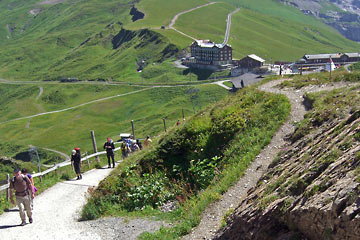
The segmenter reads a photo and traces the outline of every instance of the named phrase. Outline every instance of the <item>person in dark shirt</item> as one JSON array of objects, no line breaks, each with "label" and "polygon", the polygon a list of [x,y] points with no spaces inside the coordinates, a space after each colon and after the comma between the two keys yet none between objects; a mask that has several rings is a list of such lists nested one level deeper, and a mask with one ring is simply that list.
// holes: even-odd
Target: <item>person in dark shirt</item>
[{"label": "person in dark shirt", "polygon": [[106,149],[107,156],[108,162],[108,168],[112,168],[111,167],[110,157],[112,159],[113,167],[114,168],[115,168],[114,151],[115,148],[114,143],[111,138],[108,137],[107,140],[104,145],[104,149]]},{"label": "person in dark shirt", "polygon": [[77,175],[77,180],[78,180],[82,179],[81,170],[81,159],[80,148],[75,148],[72,152],[71,161],[74,168],[75,172]]}]

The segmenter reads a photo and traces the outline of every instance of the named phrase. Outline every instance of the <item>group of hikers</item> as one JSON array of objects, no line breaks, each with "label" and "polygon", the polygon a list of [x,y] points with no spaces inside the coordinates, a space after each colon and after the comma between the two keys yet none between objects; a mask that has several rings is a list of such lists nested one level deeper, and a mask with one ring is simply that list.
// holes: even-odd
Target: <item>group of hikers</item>
[{"label": "group of hikers", "polygon": [[[128,157],[130,153],[138,151],[143,149],[143,147],[139,139],[134,140],[132,136],[129,137],[131,138],[124,138],[122,141],[120,149],[121,148],[122,157],[124,158]],[[152,141],[148,135],[144,141],[144,147],[147,147]]]},{"label": "group of hikers", "polygon": [[[132,136],[128,137],[130,138],[125,138],[121,141],[121,145],[120,150],[121,148],[122,157],[125,158],[132,152],[138,151],[143,149],[142,142],[141,144],[140,139],[138,139],[134,140]],[[115,168],[115,144],[113,140],[109,137],[108,137],[106,142],[104,143],[103,147],[106,151],[106,153],[108,161],[108,168],[111,168],[111,164],[112,162],[112,167]],[[82,179],[81,170],[81,157],[80,148],[74,148],[72,151],[71,160],[72,166],[74,170],[77,175],[77,180],[81,180]],[[152,141],[150,137],[148,135],[144,141],[144,147],[148,146]]]},{"label": "group of hikers", "polygon": [[[10,181],[10,185],[9,192],[11,203],[15,205],[15,202],[13,196],[13,190],[15,193],[16,203],[18,207],[21,220],[20,226],[23,226],[27,224],[26,219],[26,214],[30,223],[33,223],[32,213],[33,207],[33,200],[35,196],[37,189],[34,184],[33,178],[24,167],[22,170],[16,169],[14,170],[13,175],[14,175]],[[148,135],[142,145],[139,139],[134,140],[132,137],[123,139],[121,145],[122,158],[126,158],[130,152],[142,150],[144,144],[144,147],[148,146],[152,141]],[[82,179],[81,168],[81,157],[80,148],[77,147],[72,150],[71,160],[71,164],[77,176],[77,180]],[[111,138],[107,138],[107,140],[104,144],[103,148],[106,150],[108,162],[108,167],[111,168],[111,164],[110,159],[112,160],[112,167],[115,168],[115,152],[114,154],[115,147],[114,143]]]},{"label": "group of hikers", "polygon": [[16,203],[18,207],[21,220],[21,226],[26,225],[26,221],[25,210],[30,223],[33,223],[32,213],[33,205],[33,201],[35,194],[37,190],[35,186],[34,187],[34,182],[32,177],[24,167],[22,170],[16,169],[14,170],[13,175],[14,175],[10,181],[10,187],[9,192],[11,203],[15,204],[13,196],[13,190],[15,190]]}]

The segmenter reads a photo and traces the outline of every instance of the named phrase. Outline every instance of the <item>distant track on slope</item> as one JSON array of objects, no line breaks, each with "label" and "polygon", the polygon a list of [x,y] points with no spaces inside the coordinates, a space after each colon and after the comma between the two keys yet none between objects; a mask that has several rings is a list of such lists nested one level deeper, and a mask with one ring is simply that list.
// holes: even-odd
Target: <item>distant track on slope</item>
[{"label": "distant track on slope", "polygon": [[0,125],[20,120],[35,118],[36,117],[46,115],[63,112],[81,107],[87,105],[94,103],[103,101],[118,97],[120,97],[128,95],[137,93],[148,90],[152,89],[154,87],[151,87],[147,88],[139,90],[113,96],[103,98],[94,100],[84,103],[67,108],[64,109],[47,112],[45,112],[29,116],[13,119],[2,122],[0,122]]},{"label": "distant track on slope", "polygon": [[183,11],[175,15],[168,26],[168,28],[173,30],[183,35],[196,41],[197,39],[191,36],[180,31],[173,27],[175,24],[178,18],[178,17],[182,15],[193,11],[198,9],[220,2],[211,2],[209,3],[195,7],[191,9]]},{"label": "distant track on slope", "polygon": [[[133,94],[152,89],[157,88],[167,88],[180,87],[193,86],[191,85],[156,85],[150,86],[134,85],[132,86],[142,87],[146,87],[146,88],[139,90],[126,93],[98,99],[94,100],[84,103],[67,108],[64,109],[41,113],[29,116],[17,118],[1,122],[0,121],[0,125],[6,124],[7,123],[26,119],[30,119],[41,116],[63,112],[74,109],[94,103],[95,103],[108,100],[113,98],[120,97],[128,95]],[[196,85],[205,85],[216,84],[222,87],[224,87],[216,83],[223,82],[225,81],[218,81],[220,82],[206,83],[200,83]]]},{"label": "distant track on slope", "polygon": [[228,15],[227,22],[227,26],[225,34],[224,43],[223,41],[222,45],[226,45],[228,43],[230,32],[231,27],[232,15],[239,11],[241,9],[239,8],[238,8],[232,12]]},{"label": "distant track on slope", "polygon": [[37,101],[41,96],[43,93],[43,88],[41,85],[39,88],[39,93],[37,97],[36,98]]},{"label": "distant track on slope", "polygon": [[41,147],[41,149],[52,152],[56,153],[64,157],[65,157],[66,161],[70,160],[70,156],[64,153],[57,150],[47,148],[43,147]]}]

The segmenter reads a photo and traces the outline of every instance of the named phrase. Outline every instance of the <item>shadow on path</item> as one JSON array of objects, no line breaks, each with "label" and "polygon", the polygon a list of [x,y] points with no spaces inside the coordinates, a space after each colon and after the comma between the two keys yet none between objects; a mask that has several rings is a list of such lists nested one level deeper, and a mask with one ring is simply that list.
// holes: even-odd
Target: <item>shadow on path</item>
[{"label": "shadow on path", "polygon": [[4,212],[19,212],[19,209],[5,209]]},{"label": "shadow on path", "polygon": [[19,225],[2,225],[4,226],[0,226],[0,229],[5,229],[17,227],[21,226]]}]

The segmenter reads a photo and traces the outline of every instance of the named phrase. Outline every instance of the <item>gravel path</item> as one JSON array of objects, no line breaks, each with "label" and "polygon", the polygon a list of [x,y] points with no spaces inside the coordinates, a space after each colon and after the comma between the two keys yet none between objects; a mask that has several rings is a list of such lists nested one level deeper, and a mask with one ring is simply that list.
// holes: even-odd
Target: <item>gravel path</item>
[{"label": "gravel path", "polygon": [[178,18],[178,17],[182,15],[193,11],[210,5],[217,3],[218,2],[211,2],[209,3],[195,7],[191,9],[183,11],[175,15],[168,26],[168,28],[173,28],[173,27],[175,24]]},{"label": "gravel path", "polygon": [[41,96],[43,93],[43,87],[41,86],[39,86],[39,93],[37,97],[36,98],[37,101]]},{"label": "gravel path", "polygon": [[243,177],[223,195],[221,200],[215,202],[208,207],[202,215],[202,219],[198,227],[194,229],[191,233],[182,238],[186,240],[201,239],[211,239],[219,228],[225,213],[231,209],[237,207],[243,198],[245,198],[249,189],[256,186],[257,181],[264,173],[270,164],[282,148],[288,144],[290,144],[283,139],[294,131],[294,123],[302,120],[306,111],[303,102],[303,96],[305,92],[316,92],[320,91],[331,90],[342,87],[350,86],[350,84],[341,83],[321,86],[311,86],[298,90],[287,89],[281,90],[274,87],[286,79],[269,82],[259,87],[260,90],[273,93],[284,94],[288,97],[291,104],[291,112],[289,120],[279,129],[268,146],[263,149],[246,171]]},{"label": "gravel path", "polygon": [[229,87],[224,84],[224,82],[230,82],[230,80],[225,80],[216,82],[212,83],[215,84],[221,87],[227,89],[225,90],[229,90],[233,89]]},{"label": "gravel path", "polygon": [[0,239],[8,240],[17,239],[22,236],[28,239],[52,240],[65,239],[74,240],[82,239],[86,240],[103,239],[134,239],[140,233],[144,231],[153,231],[159,228],[163,224],[155,221],[137,220],[131,220],[128,222],[121,218],[112,218],[86,222],[78,222],[79,214],[83,205],[87,201],[85,196],[89,187],[95,186],[110,173],[112,169],[105,168],[92,170],[84,174],[82,180],[70,180],[59,183],[42,193],[34,199],[34,208],[33,215],[34,223],[22,227],[17,225],[21,222],[17,208],[0,215]]},{"label": "gravel path", "polygon": [[226,45],[228,42],[230,33],[231,25],[232,15],[239,11],[241,9],[239,8],[238,8],[232,12],[228,15],[227,21],[227,25],[225,34],[224,43],[223,41],[222,45]]},{"label": "gravel path", "polygon": [[197,40],[197,39],[174,28],[174,26],[178,18],[178,17],[182,15],[193,11],[216,3],[218,2],[211,2],[203,5],[201,5],[196,7],[188,10],[186,10],[175,15],[171,21],[167,28],[170,29],[171,29],[195,41]]}]

